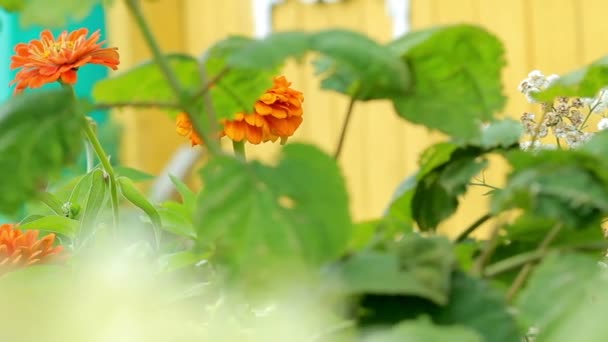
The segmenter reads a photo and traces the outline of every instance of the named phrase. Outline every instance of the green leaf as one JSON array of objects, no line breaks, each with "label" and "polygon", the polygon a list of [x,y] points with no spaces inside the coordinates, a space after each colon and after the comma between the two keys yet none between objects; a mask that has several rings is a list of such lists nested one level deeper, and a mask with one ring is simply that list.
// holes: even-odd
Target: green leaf
[{"label": "green leaf", "polygon": [[538,101],[547,102],[553,101],[554,98],[562,96],[567,97],[595,97],[601,89],[608,85],[608,57],[603,57],[588,66],[562,76],[547,88],[534,96]]},{"label": "green leaf", "polygon": [[84,119],[76,112],[76,105],[71,92],[62,89],[56,90],[27,93],[12,97],[0,109],[0,176],[3,181],[3,193],[0,199],[0,211],[10,214],[15,212],[28,200],[33,198],[37,192],[43,190],[43,186],[50,177],[58,175],[62,168],[76,159],[82,147],[82,130]]},{"label": "green leaf", "polygon": [[493,197],[492,210],[496,212],[511,208],[521,208],[538,216],[555,219],[568,226],[575,227],[588,227],[591,222],[599,222],[604,214],[608,213],[608,183],[606,179],[605,171],[597,168],[601,163],[579,151],[542,151],[535,155],[521,152],[513,153],[508,156],[514,170],[509,176],[506,186]]},{"label": "green leaf", "polygon": [[124,166],[117,166],[113,168],[117,175],[129,178],[135,182],[143,182],[157,178],[155,176],[146,172],[136,169]]},{"label": "green leaf", "polygon": [[80,224],[80,233],[90,234],[95,229],[97,222],[97,218],[104,208],[108,198],[108,188],[109,186],[105,178],[104,171],[100,169],[91,170],[91,182],[86,196],[86,203],[83,209]]},{"label": "green leaf", "polygon": [[479,279],[471,277],[463,273],[457,272],[452,277],[450,298],[447,305],[439,309],[433,317],[434,321],[439,324],[449,325],[456,324],[465,326],[475,330],[487,341],[498,342],[511,342],[520,340],[520,331],[514,319],[508,311],[502,296],[489,287],[487,283]]},{"label": "green leaf", "polygon": [[365,342],[404,342],[402,341],[429,342],[445,341],[456,342],[483,342],[483,338],[473,330],[459,325],[449,326],[444,326],[434,325],[427,317],[414,320],[404,321],[387,330],[371,334],[371,336],[363,340]]},{"label": "green leaf", "polygon": [[182,199],[183,204],[188,208],[190,212],[193,212],[196,206],[196,194],[184,183],[178,178],[172,175],[169,175],[171,181],[177,190],[180,195]]},{"label": "green leaf", "polygon": [[192,251],[188,250],[166,255],[164,255],[160,258],[160,262],[163,270],[168,271],[173,271],[181,269],[195,265],[203,260],[208,257],[207,253],[199,253]]},{"label": "green leaf", "polygon": [[199,241],[203,243],[215,242],[220,259],[235,267],[253,271],[266,269],[269,264],[294,261],[316,266],[338,257],[346,250],[352,229],[345,186],[338,167],[333,159],[316,148],[308,145],[290,144],[285,147],[279,164],[274,168],[255,162],[246,163],[238,159],[227,157],[217,157],[203,168],[202,174],[205,187],[198,200],[198,207],[195,217]]},{"label": "green leaf", "polygon": [[410,80],[407,67],[401,60],[399,56],[390,49],[381,45],[362,34],[352,31],[332,29],[310,34],[302,32],[281,32],[272,34],[265,39],[253,41],[244,48],[234,53],[228,60],[228,64],[232,67],[270,70],[274,70],[282,65],[290,57],[300,58],[308,51],[318,51],[323,57],[315,63],[317,73],[328,74],[322,82],[322,88],[331,89],[365,100],[377,98],[386,98],[403,94],[408,88]]},{"label": "green leaf", "polygon": [[51,232],[61,234],[73,239],[78,231],[79,227],[79,222],[75,220],[62,216],[54,216],[46,216],[20,224],[19,228],[27,230],[33,229]]},{"label": "green leaf", "polygon": [[442,305],[447,303],[451,270],[454,262],[452,250],[450,243],[447,239],[440,237],[425,238],[415,234],[409,234],[399,242],[388,246],[386,251],[367,250],[356,254],[348,260],[341,266],[340,273],[348,293],[407,295],[425,298],[435,303]]},{"label": "green leaf", "polygon": [[103,1],[101,0],[64,0],[56,1],[50,6],[48,0],[26,0],[17,2],[13,0],[5,1],[12,3],[21,11],[19,18],[22,26],[31,26],[36,25],[49,28],[60,28],[66,26],[70,21],[75,22],[81,21],[88,16],[94,6]]},{"label": "green leaf", "polygon": [[208,50],[204,59],[208,79],[217,79],[219,74],[227,71],[223,77],[219,78],[210,89],[209,93],[213,103],[215,114],[218,119],[233,119],[237,112],[249,113],[253,111],[255,103],[263,93],[273,85],[273,77],[278,75],[281,63],[273,64],[271,56],[259,65],[249,62],[256,61],[255,56],[256,52],[271,53],[267,51],[252,51],[253,55],[243,61],[239,59],[244,51],[249,51],[249,47],[258,43],[262,44],[266,41],[257,41],[238,36],[232,36],[217,43]]},{"label": "green leaf", "polygon": [[443,165],[449,161],[453,153],[458,147],[457,145],[450,142],[442,142],[433,145],[427,148],[421,155],[419,159],[420,170],[419,170],[417,175],[417,179],[421,179],[432,171],[436,168]]},{"label": "green leaf", "polygon": [[389,47],[404,58],[412,74],[413,83],[406,96],[393,97],[393,102],[398,114],[407,120],[445,133],[455,138],[468,140],[477,137],[482,123],[491,120],[494,114],[502,109],[506,101],[503,95],[500,74],[505,62],[502,44],[495,36],[480,28],[468,25],[455,25],[411,33],[391,43]]},{"label": "green leaf", "polygon": [[345,30],[334,29],[319,32],[311,36],[310,40],[311,48],[325,56],[325,59],[316,63],[317,73],[327,74],[321,85],[324,89],[331,89],[347,95],[354,96],[361,100],[382,99],[403,96],[410,87],[410,73],[406,64],[402,62],[400,56],[391,49],[381,45],[361,33]]},{"label": "green leaf", "polygon": [[192,222],[193,212],[181,203],[180,203],[170,201],[163,203],[162,207],[157,209],[163,224],[162,229],[177,235],[191,239],[195,239],[197,235]]},{"label": "green leaf", "polygon": [[117,177],[117,184],[123,197],[140,209],[147,215],[151,222],[155,234],[157,246],[160,244],[160,238],[162,223],[161,217],[154,205],[139,191],[132,180],[126,177]]},{"label": "green leaf", "polygon": [[478,174],[487,164],[487,160],[479,157],[480,151],[475,148],[470,148],[466,149],[457,149],[451,153],[449,161],[439,164],[437,159],[430,159],[433,165],[438,164],[433,170],[420,179],[414,193],[411,201],[413,218],[422,230],[435,229],[439,223],[454,213],[458,205],[458,197],[463,194],[466,190],[471,178]]},{"label": "green leaf", "polygon": [[[570,336],[575,331],[583,337],[587,330],[601,329],[606,334],[605,320],[601,319],[593,323],[589,321],[584,322],[585,329],[581,330],[580,325],[572,332],[573,327],[570,323],[577,320],[579,313],[586,311],[597,312],[593,307],[600,304],[603,312],[607,304],[606,287],[606,281],[599,281],[599,269],[596,258],[573,254],[562,255],[554,254],[545,258],[541,264],[534,270],[525,288],[517,297],[516,304],[523,321],[538,328],[541,332],[538,341],[565,341],[556,332],[568,329],[561,329],[563,324],[570,329]],[[578,341],[599,341],[603,339],[597,339],[574,338]]]},{"label": "green leaf", "polygon": [[488,126],[482,129],[479,145],[486,150],[490,150],[496,148],[508,148],[514,146],[518,146],[519,140],[523,133],[523,127],[521,123],[512,119],[504,119],[490,122]]},{"label": "green leaf", "polygon": [[230,66],[247,69],[259,69],[274,70],[278,67],[282,66],[288,58],[293,57],[300,58],[310,49],[311,39],[309,34],[302,32],[279,32],[274,33],[263,39],[259,40],[251,40],[246,46],[242,46],[243,48],[236,51],[229,57],[228,62]]},{"label": "green leaf", "polygon": [[[156,62],[150,60],[132,68],[116,76],[102,80],[96,83],[93,90],[93,96],[96,102],[110,103],[119,103],[139,101],[144,102],[179,102]],[[166,57],[170,66],[177,76],[180,83],[184,88],[193,90],[201,87],[201,82],[199,68],[197,60],[193,57],[189,55],[179,54],[169,54]]]},{"label": "green leaf", "polygon": [[9,12],[18,12],[22,10],[25,6],[26,4],[26,0],[0,0],[0,7],[6,11]]}]

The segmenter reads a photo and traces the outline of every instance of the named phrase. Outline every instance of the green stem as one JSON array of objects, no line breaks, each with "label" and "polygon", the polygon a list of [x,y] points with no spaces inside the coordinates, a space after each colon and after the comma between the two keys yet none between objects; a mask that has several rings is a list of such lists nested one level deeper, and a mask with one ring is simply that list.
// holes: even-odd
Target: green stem
[{"label": "green stem", "polygon": [[168,60],[162,51],[140,7],[139,0],[125,0],[126,6],[135,20],[137,25],[142,33],[146,42],[152,53],[155,61],[159,66],[163,74],[178,100],[180,108],[188,114],[193,122],[195,130],[203,139],[207,148],[211,155],[217,155],[221,153],[219,142],[213,139],[200,120],[201,112],[196,105],[192,103],[191,99],[187,92],[181,86],[176,74],[169,64]]},{"label": "green stem", "polygon": [[489,220],[492,216],[491,214],[487,213],[481,217],[473,223],[466,229],[461,233],[460,233],[456,239],[456,242],[461,242],[463,241],[472,233],[484,223]]},{"label": "green stem", "polygon": [[485,265],[490,259],[495,250],[498,243],[499,233],[502,223],[496,222],[491,233],[490,239],[488,241],[480,256],[476,259],[472,269],[472,273],[476,275],[480,276],[484,273],[484,269]]},{"label": "green stem", "polygon": [[[533,268],[533,261],[528,261],[520,270],[508,291],[507,290],[506,298],[507,302],[511,301],[515,295],[524,284],[526,280],[531,272]],[[547,234],[543,240],[539,245],[536,251],[538,253],[543,253],[547,250],[549,245],[557,236],[561,230],[563,224],[556,224]]]},{"label": "green stem", "polygon": [[334,153],[334,160],[338,160],[343,148],[343,146],[345,139],[347,130],[352,117],[354,106],[357,100],[357,91],[351,98],[347,108],[345,117],[341,131],[338,143],[336,149]]},{"label": "green stem", "polygon": [[246,159],[246,154],[244,141],[236,142],[238,141],[233,141],[232,144],[235,155],[240,156],[244,159]]},{"label": "green stem", "polygon": [[84,126],[85,133],[91,145],[102,165],[106,173],[108,174],[110,190],[112,211],[113,213],[113,226],[116,231],[119,223],[119,206],[117,186],[116,179],[116,175],[108,157],[105,152],[98,139],[90,123],[87,122]]}]

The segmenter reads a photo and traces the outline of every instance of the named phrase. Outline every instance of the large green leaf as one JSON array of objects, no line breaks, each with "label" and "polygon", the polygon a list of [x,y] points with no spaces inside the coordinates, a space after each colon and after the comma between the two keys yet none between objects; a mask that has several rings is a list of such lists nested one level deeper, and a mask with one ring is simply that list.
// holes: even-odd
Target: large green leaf
[{"label": "large green leaf", "polygon": [[323,88],[336,90],[347,95],[356,96],[360,99],[387,98],[405,93],[410,81],[408,68],[400,59],[398,54],[363,35],[352,31],[333,29],[310,34],[301,32],[281,32],[273,34],[262,40],[255,41],[231,56],[228,61],[230,65],[238,68],[271,69],[281,66],[287,59],[292,57],[299,58],[309,51],[319,52],[323,57],[316,62],[317,73],[328,74],[322,82]]},{"label": "large green leaf", "polygon": [[447,239],[439,237],[426,238],[416,234],[409,234],[399,242],[388,246],[386,250],[381,251],[371,250],[358,252],[341,266],[340,273],[348,293],[369,294],[402,295],[421,297],[442,305],[447,303],[451,271],[454,263],[454,257],[450,243]]},{"label": "large green leaf", "polygon": [[[97,82],[93,90],[93,96],[96,101],[110,104],[139,101],[144,102],[177,102],[177,98],[157,63],[151,60],[142,63],[116,76]],[[187,89],[195,90],[201,88],[201,82],[199,68],[197,60],[192,56],[181,54],[171,54],[166,56],[170,66],[177,76],[182,86]]]},{"label": "large green leaf", "polygon": [[492,119],[493,115],[504,107],[505,101],[502,91],[500,72],[505,63],[502,44],[496,37],[480,28],[468,25],[457,25],[410,33],[389,44],[390,49],[403,56],[412,74],[412,84],[406,95],[393,98],[394,105],[399,115],[411,122],[423,125],[443,132],[456,138],[470,139],[479,135],[481,124]]},{"label": "large green leaf", "polygon": [[22,25],[27,26],[37,25],[49,28],[58,28],[66,26],[70,21],[79,21],[85,18],[91,11],[94,6],[102,2],[107,2],[103,0],[64,0],[56,1],[50,6],[48,0],[1,0],[0,7],[10,11],[16,11],[20,12],[19,18]]},{"label": "large green leaf", "polygon": [[398,54],[386,47],[359,33],[351,31],[334,29],[320,32],[311,36],[311,48],[326,57],[316,62],[317,73],[328,73],[320,86],[326,89],[330,89],[365,100],[389,98],[404,95],[410,86],[410,73],[406,64],[402,62]]},{"label": "large green leaf", "polygon": [[514,170],[509,176],[507,184],[493,199],[492,207],[494,212],[516,207],[521,208],[538,216],[556,219],[567,226],[578,227],[588,227],[591,222],[595,222],[599,224],[599,220],[608,212],[608,183],[606,179],[605,171],[597,167],[601,165],[599,160],[578,151],[543,151],[536,155],[520,152],[510,154],[508,158]]},{"label": "large green leaf", "polygon": [[422,318],[416,320],[404,321],[389,329],[374,333],[362,341],[367,342],[402,342],[406,341],[419,342],[435,342],[439,341],[462,342],[482,342],[483,340],[480,335],[473,330],[459,325],[449,326],[443,326],[435,325],[427,318]]},{"label": "large green leaf", "polygon": [[315,265],[331,260],[341,255],[346,248],[350,237],[352,226],[349,214],[346,190],[339,169],[333,159],[312,146],[293,144],[285,147],[279,164],[274,168],[255,162],[246,163],[238,159],[226,157],[216,158],[203,168],[202,174],[205,187],[199,198],[195,219],[200,243],[216,243],[219,258],[233,266],[253,271],[266,269],[268,265],[282,262],[299,261]]},{"label": "large green leaf", "polygon": [[75,220],[62,216],[50,215],[52,216],[44,216],[39,218],[20,225],[19,228],[24,230],[33,229],[51,232],[61,234],[66,236],[70,238],[74,238],[79,228],[79,222]]},{"label": "large green leaf", "polygon": [[57,175],[64,165],[74,161],[83,146],[82,139],[82,128],[85,120],[77,112],[77,105],[70,91],[60,90],[27,93],[13,97],[3,104],[0,110],[0,177],[3,183],[2,188],[3,192],[0,198],[0,211],[9,213],[13,213],[28,200],[34,197],[37,192],[42,189],[49,177]]},{"label": "large green leaf", "polygon": [[608,86],[608,57],[604,57],[586,67],[569,73],[559,78],[551,85],[546,89],[534,96],[538,101],[549,102],[555,98],[560,96],[569,97],[595,97],[602,88]]},{"label": "large green leaf", "polygon": [[452,277],[450,298],[447,305],[439,309],[433,317],[436,323],[449,325],[456,324],[466,326],[475,330],[488,342],[507,342],[520,341],[520,332],[515,320],[508,311],[501,295],[490,288],[487,283],[479,279],[471,277],[463,273],[457,272]]},{"label": "large green leaf", "polygon": [[605,322],[604,312],[608,301],[606,290],[607,282],[604,274],[600,274],[600,269],[595,258],[573,254],[563,255],[553,254],[546,258],[535,270],[529,280],[527,285],[517,298],[517,307],[523,321],[539,329],[539,335],[537,341],[603,341],[608,331]]}]

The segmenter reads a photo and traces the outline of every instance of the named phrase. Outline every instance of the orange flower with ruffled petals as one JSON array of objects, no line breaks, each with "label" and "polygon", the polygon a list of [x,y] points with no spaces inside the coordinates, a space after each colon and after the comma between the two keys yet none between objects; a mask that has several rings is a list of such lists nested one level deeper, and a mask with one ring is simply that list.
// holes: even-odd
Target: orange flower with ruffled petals
[{"label": "orange flower with ruffled petals", "polygon": [[[274,77],[274,86],[259,98],[253,106],[253,113],[236,113],[233,120],[221,120],[223,128],[219,136],[228,136],[231,140],[239,142],[246,141],[252,144],[257,144],[270,141],[274,142],[280,138],[283,143],[287,138],[293,135],[302,122],[303,111],[302,106],[303,100],[303,93],[290,88],[291,84],[284,76]],[[187,114],[183,113],[178,115],[176,122],[176,130],[178,134],[189,138],[193,145],[203,145],[202,139],[192,130],[192,123]]]},{"label": "orange flower with ruffled petals", "polygon": [[15,47],[16,54],[11,59],[11,69],[22,68],[11,83],[16,83],[16,94],[27,88],[38,88],[42,86],[59,80],[64,83],[72,85],[76,83],[78,68],[87,64],[100,64],[116,70],[119,64],[119,56],[117,48],[101,48],[105,41],[99,42],[101,31],[95,31],[91,36],[87,38],[89,32],[85,27],[71,32],[63,31],[56,40],[50,30],[44,30],[41,34],[39,40],[33,40],[26,44],[22,42]]},{"label": "orange flower with ruffled petals", "polygon": [[39,231],[33,230],[22,231],[12,224],[2,224],[0,227],[0,275],[16,268],[29,266],[35,264],[44,263],[50,261],[59,255],[63,250],[62,246],[54,246],[55,235],[51,234],[45,235],[42,239],[38,239]]},{"label": "orange flower with ruffled petals", "polygon": [[290,88],[291,84],[284,76],[274,77],[274,86],[261,96],[254,106],[254,114],[248,114],[238,113],[234,120],[228,120],[224,121],[224,131],[227,136],[236,141],[241,141],[245,139],[253,144],[259,144],[260,142],[275,141],[280,137],[282,142],[285,142],[287,138],[293,135],[302,122],[303,109],[302,104],[304,100],[302,92]]}]

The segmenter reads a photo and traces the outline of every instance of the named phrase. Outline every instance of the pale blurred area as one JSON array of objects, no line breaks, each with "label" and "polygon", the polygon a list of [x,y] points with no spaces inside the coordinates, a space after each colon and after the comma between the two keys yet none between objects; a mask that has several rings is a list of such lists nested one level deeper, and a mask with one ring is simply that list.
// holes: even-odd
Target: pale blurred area
[{"label": "pale blurred area", "polygon": [[[233,34],[258,36],[266,31],[303,30],[319,30],[338,27],[358,30],[382,42],[388,42],[398,31],[419,29],[437,25],[459,23],[479,24],[498,36],[505,45],[508,65],[504,71],[504,90],[509,99],[504,114],[518,119],[524,111],[539,110],[530,106],[517,90],[518,83],[533,69],[539,69],[546,74],[562,74],[608,54],[608,46],[602,43],[607,26],[605,16],[608,5],[602,0],[348,0],[319,3],[297,0],[276,1],[273,7],[263,0],[156,0],[143,2],[146,14],[163,48],[170,52],[183,51],[198,55],[215,42]],[[378,101],[357,105],[340,162],[350,192],[352,216],[357,220],[375,218],[382,214],[396,186],[416,169],[419,154],[427,146],[442,139],[441,135],[428,132],[425,128],[408,124],[397,116],[388,102]],[[114,115],[124,126],[123,149],[123,164],[157,174],[164,168],[180,146],[188,142],[175,134],[174,122],[161,112],[149,111],[143,112],[123,111]],[[309,61],[300,65],[289,63],[283,74],[293,83],[293,87],[305,93],[304,122],[292,141],[314,143],[330,154],[335,148],[347,104],[347,97],[319,89],[319,79],[314,76]],[[111,43],[120,49],[122,70],[149,58],[150,54],[120,1],[116,1],[108,16]],[[483,195],[487,188],[471,188],[460,211],[440,228],[452,235],[470,224],[486,211],[486,199]],[[249,156],[270,161],[277,156],[280,145],[267,144],[259,146],[247,145]],[[501,186],[506,170],[500,160],[486,174],[486,182],[495,186]]]}]

